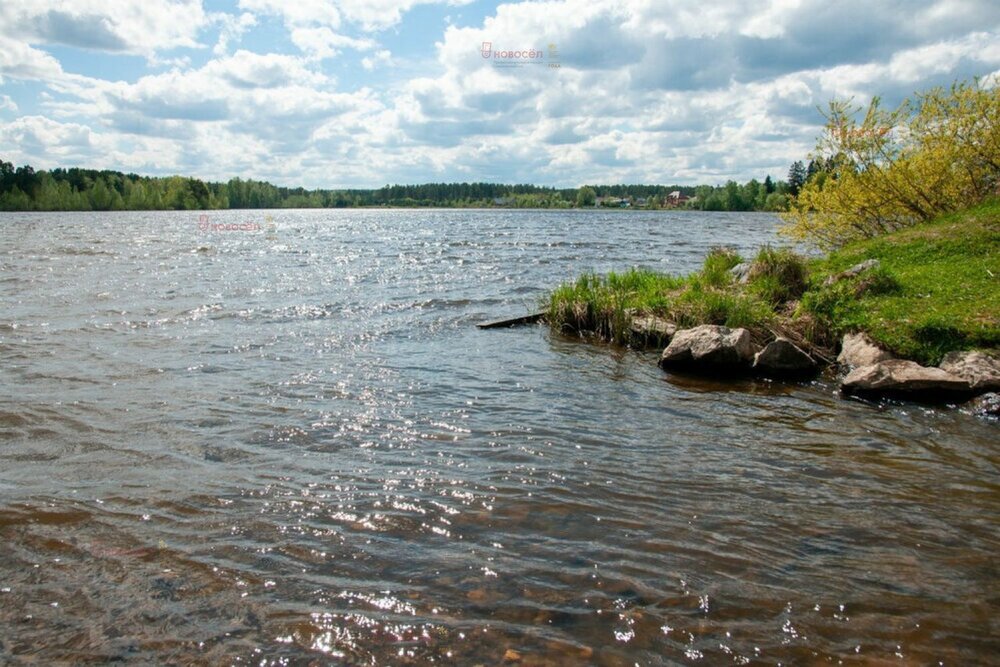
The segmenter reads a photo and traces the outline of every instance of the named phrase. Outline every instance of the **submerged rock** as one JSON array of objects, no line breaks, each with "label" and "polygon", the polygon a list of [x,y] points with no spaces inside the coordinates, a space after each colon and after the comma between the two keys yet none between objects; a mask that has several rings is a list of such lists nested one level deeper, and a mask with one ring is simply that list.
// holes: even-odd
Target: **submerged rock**
[{"label": "submerged rock", "polygon": [[837,358],[837,362],[843,366],[855,368],[869,366],[895,358],[892,354],[880,348],[864,333],[852,333],[844,335],[841,351]]},{"label": "submerged rock", "polygon": [[969,402],[966,406],[975,415],[979,417],[993,419],[1000,419],[1000,393],[991,392],[982,395]]},{"label": "submerged rock", "polygon": [[829,276],[824,282],[824,286],[830,286],[842,280],[855,277],[865,272],[879,267],[880,263],[878,259],[868,259],[853,266],[837,274]]},{"label": "submerged rock", "polygon": [[953,352],[946,354],[939,367],[943,370],[959,377],[968,382],[974,392],[984,392],[1000,390],[1000,358],[994,353],[973,350],[969,351]]},{"label": "submerged rock", "polygon": [[897,397],[932,402],[949,402],[971,395],[972,391],[967,381],[939,368],[922,366],[912,361],[896,359],[891,359],[871,365],[856,368],[842,381],[841,390],[847,394],[855,394],[876,397]]},{"label": "submerged rock", "polygon": [[786,338],[778,337],[767,345],[754,357],[753,366],[754,370],[764,375],[781,377],[790,376],[801,376],[814,373],[817,369],[817,364],[811,356]]},{"label": "submerged rock", "polygon": [[675,324],[659,317],[648,315],[633,318],[630,330],[631,337],[633,344],[644,347],[659,347],[668,345],[673,338],[678,328]]},{"label": "submerged rock", "polygon": [[733,329],[716,325],[703,325],[677,332],[668,347],[664,351],[659,362],[660,368],[690,370],[704,372],[728,371],[728,372],[749,370],[755,351],[749,332],[744,328]]}]

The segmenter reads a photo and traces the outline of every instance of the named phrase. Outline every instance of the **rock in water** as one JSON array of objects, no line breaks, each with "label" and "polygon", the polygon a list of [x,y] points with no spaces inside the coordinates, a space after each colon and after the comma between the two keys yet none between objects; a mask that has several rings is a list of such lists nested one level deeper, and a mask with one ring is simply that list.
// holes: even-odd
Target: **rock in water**
[{"label": "rock in water", "polygon": [[863,367],[873,365],[883,361],[894,359],[892,354],[880,348],[864,333],[853,333],[844,335],[841,351],[836,360],[839,364],[853,368]]},{"label": "rock in water", "polygon": [[1000,390],[1000,358],[994,353],[979,351],[948,352],[938,367],[967,381],[975,392],[987,392]]},{"label": "rock in water", "polygon": [[727,327],[714,325],[703,325],[677,332],[669,345],[662,354],[659,364],[663,369],[680,369],[698,372],[714,372],[723,371],[732,372],[749,370],[755,351],[749,332],[744,328],[731,329]]},{"label": "rock in water", "polygon": [[908,360],[891,359],[853,370],[843,381],[841,389],[844,393],[878,397],[895,397],[932,402],[950,402],[971,395],[972,391],[968,382],[957,376],[935,367],[925,367]]},{"label": "rock in water", "polygon": [[973,414],[979,417],[996,420],[1000,420],[1000,394],[996,393],[987,393],[976,398],[965,406],[971,410]]},{"label": "rock in water", "polygon": [[671,322],[655,316],[650,315],[634,317],[630,329],[631,339],[634,345],[641,347],[661,347],[669,344],[677,330],[677,326]]},{"label": "rock in water", "polygon": [[817,370],[817,365],[813,358],[786,338],[778,337],[767,345],[754,358],[753,369],[765,375],[778,377],[810,375]]}]

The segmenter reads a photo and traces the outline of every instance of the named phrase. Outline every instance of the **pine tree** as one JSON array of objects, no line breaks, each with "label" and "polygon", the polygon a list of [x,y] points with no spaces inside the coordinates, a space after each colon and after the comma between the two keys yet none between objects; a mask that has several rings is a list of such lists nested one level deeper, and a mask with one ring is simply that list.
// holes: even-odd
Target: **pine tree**
[{"label": "pine tree", "polygon": [[806,181],[807,177],[806,169],[801,161],[794,161],[790,167],[788,175],[788,182],[790,193],[796,197],[799,191]]}]

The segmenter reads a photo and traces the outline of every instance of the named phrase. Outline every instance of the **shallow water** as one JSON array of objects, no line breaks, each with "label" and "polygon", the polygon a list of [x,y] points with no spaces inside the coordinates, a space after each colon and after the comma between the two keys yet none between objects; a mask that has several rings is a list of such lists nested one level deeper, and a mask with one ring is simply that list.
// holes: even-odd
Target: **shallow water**
[{"label": "shallow water", "polygon": [[[547,290],[584,270],[606,271],[636,265],[674,272],[694,270],[709,247],[725,243],[748,249],[775,238],[776,220],[769,215],[629,212],[360,210],[209,213],[208,227],[192,212],[0,215],[0,662],[104,661],[285,664],[776,664],[988,664],[1000,650],[998,577],[1000,482],[996,427],[961,413],[907,405],[877,406],[838,398],[833,384],[714,383],[663,374],[652,355],[609,349],[550,334],[543,326],[481,332],[475,322],[530,311]],[[212,230],[211,224],[247,222],[260,230]]]}]

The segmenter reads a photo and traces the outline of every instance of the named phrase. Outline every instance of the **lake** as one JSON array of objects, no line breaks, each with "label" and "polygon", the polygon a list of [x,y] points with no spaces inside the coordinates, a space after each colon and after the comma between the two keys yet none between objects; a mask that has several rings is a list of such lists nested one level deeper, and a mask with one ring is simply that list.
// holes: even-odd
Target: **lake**
[{"label": "lake", "polygon": [[533,311],[550,288],[581,273],[641,266],[679,274],[695,269],[711,246],[732,245],[746,252],[778,239],[773,215],[685,212],[459,210],[257,211],[0,214],[0,663],[133,661],[137,663],[650,665],[673,664],[987,664],[1000,652],[998,576],[1000,485],[997,427],[955,410],[843,400],[829,378],[809,383],[715,382],[668,375],[656,367],[656,355],[611,348],[553,334],[544,326],[479,331],[476,322]]}]

